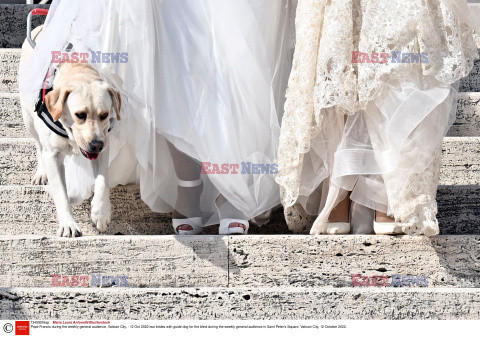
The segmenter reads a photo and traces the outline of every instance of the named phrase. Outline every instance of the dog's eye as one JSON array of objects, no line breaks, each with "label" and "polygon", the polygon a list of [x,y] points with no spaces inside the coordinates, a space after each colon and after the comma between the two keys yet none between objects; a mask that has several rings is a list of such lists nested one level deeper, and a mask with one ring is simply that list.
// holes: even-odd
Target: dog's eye
[{"label": "dog's eye", "polygon": [[87,114],[83,112],[81,113],[76,113],[75,115],[78,119],[83,120],[85,120],[87,118]]},{"label": "dog's eye", "polygon": [[109,113],[104,113],[100,115],[100,119],[103,121],[104,120],[108,117]]}]

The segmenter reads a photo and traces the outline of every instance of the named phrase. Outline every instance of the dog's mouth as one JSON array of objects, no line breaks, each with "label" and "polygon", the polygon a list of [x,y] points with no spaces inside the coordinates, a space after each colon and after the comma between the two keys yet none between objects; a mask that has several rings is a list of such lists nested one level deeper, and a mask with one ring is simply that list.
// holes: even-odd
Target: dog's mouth
[{"label": "dog's mouth", "polygon": [[85,157],[90,160],[95,160],[97,159],[99,154],[97,153],[91,153],[86,151],[81,148],[79,148],[81,152],[84,156]]}]

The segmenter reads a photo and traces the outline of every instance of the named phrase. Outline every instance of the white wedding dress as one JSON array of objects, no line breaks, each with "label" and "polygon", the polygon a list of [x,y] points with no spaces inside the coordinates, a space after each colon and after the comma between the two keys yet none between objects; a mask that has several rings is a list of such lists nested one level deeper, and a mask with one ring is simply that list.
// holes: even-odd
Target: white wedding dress
[{"label": "white wedding dress", "polygon": [[[361,205],[387,213],[403,224],[403,233],[433,235],[438,234],[436,191],[439,179],[442,139],[455,119],[456,82],[469,73],[478,55],[469,22],[466,0],[299,0],[296,18],[296,46],[282,126],[279,151],[279,173],[276,180],[281,186],[282,202],[287,209],[300,203],[309,214],[319,214],[311,230],[313,234],[325,233],[328,216],[336,204],[352,191],[350,198]],[[352,63],[353,51],[368,53],[388,53],[395,52],[428,53],[428,63]]]},{"label": "white wedding dress", "polygon": [[[142,199],[156,212],[170,212],[177,204],[177,179],[167,141],[174,145],[177,149],[200,162],[239,164],[246,162],[257,164],[274,164],[276,160],[285,93],[293,55],[295,0],[198,0],[192,1],[164,0],[112,1],[85,0],[81,1],[53,1],[43,32],[43,36],[20,74],[20,93],[24,101],[34,104],[51,60],[51,51],[63,51],[69,43],[73,46],[73,51],[82,52],[98,51],[128,54],[128,62],[94,64],[106,79],[114,83],[121,91],[123,100],[121,118],[112,131],[110,137],[110,185],[136,183],[140,185]],[[202,175],[204,187],[200,202],[205,224],[218,223],[217,196],[222,195],[249,220],[280,203],[279,190],[271,171],[258,174],[220,174]],[[69,196],[80,202],[91,196],[93,180],[89,162],[82,156],[66,158],[66,171]],[[176,209],[184,215],[189,210]]]}]

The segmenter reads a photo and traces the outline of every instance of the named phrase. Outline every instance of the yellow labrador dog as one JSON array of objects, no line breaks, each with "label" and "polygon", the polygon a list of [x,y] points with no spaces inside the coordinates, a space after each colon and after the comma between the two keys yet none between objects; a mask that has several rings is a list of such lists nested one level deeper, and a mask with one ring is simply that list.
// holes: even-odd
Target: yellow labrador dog
[{"label": "yellow labrador dog", "polygon": [[[67,154],[83,155],[91,161],[95,178],[94,194],[91,205],[91,219],[101,233],[105,231],[111,218],[111,209],[108,173],[108,132],[111,126],[111,118],[120,119],[121,99],[120,93],[103,80],[95,69],[87,64],[81,63],[65,63],[59,65],[54,78],[52,91],[45,95],[44,103],[54,122],[59,122],[67,134],[62,136],[52,130],[37,114],[34,107],[22,103],[22,110],[24,122],[27,128],[36,142],[38,165],[32,183],[42,185],[48,183],[57,211],[59,226],[57,234],[64,237],[74,237],[81,236],[81,228],[75,221],[67,193],[67,189],[65,180],[64,159]],[[32,51],[32,47],[25,41],[22,50],[20,69]],[[35,40],[40,36],[41,26],[34,30],[32,35]]]}]

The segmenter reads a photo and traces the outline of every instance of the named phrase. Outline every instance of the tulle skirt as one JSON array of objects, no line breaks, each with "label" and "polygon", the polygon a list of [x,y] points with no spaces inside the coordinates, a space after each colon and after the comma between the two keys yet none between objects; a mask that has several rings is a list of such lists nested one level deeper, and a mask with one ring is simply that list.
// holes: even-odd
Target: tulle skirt
[{"label": "tulle skirt", "polygon": [[[51,61],[51,51],[64,51],[69,43],[78,52],[126,53],[128,62],[94,63],[105,78],[115,84],[121,91],[123,100],[122,117],[110,134],[110,185],[136,183],[140,185],[142,199],[156,212],[170,212],[177,204],[177,179],[167,142],[196,161],[218,165],[231,164],[238,168],[237,173],[201,175],[204,185],[200,203],[206,224],[218,223],[218,209],[215,201],[220,194],[248,218],[252,218],[280,203],[278,187],[274,180],[278,142],[286,88],[293,55],[295,0],[213,0],[179,1],[175,0],[109,1],[87,0],[83,1],[56,1],[52,4],[40,41],[20,75],[20,93],[23,101],[33,104]],[[79,202],[91,196],[93,180],[92,171],[88,161],[78,156],[66,158],[66,173],[69,196]],[[247,170],[253,165],[269,168],[265,170]],[[188,214],[188,210],[176,209],[183,214]]]},{"label": "tulle skirt", "polygon": [[[309,214],[319,214],[310,232],[315,234],[324,233],[328,217],[332,209],[351,192],[350,197],[357,204],[387,213],[403,224],[405,233],[433,235],[438,234],[437,209],[435,198],[439,175],[442,140],[455,119],[456,82],[470,72],[474,60],[478,57],[465,1],[435,0],[421,1],[299,0],[296,19],[297,40],[281,133],[279,152],[279,173],[276,179],[281,187],[282,201],[288,214],[288,208],[300,203]],[[381,62],[381,53],[387,54],[387,62]]]}]

